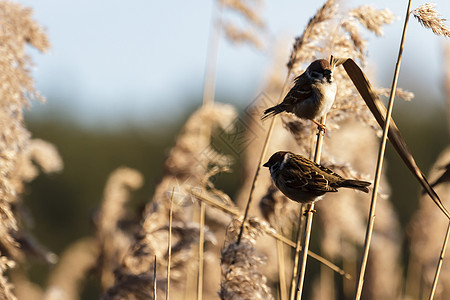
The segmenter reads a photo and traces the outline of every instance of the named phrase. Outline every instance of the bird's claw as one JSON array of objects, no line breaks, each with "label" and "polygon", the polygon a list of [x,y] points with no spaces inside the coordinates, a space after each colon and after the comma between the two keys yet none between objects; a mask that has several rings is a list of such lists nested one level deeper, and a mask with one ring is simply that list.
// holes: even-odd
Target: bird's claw
[{"label": "bird's claw", "polygon": [[309,208],[304,211],[303,215],[306,216],[310,213],[316,213],[316,210],[311,208],[311,205]]},{"label": "bird's claw", "polygon": [[318,122],[314,120],[311,120],[317,125],[319,132],[323,132],[325,135],[326,130],[326,126],[325,125]]}]

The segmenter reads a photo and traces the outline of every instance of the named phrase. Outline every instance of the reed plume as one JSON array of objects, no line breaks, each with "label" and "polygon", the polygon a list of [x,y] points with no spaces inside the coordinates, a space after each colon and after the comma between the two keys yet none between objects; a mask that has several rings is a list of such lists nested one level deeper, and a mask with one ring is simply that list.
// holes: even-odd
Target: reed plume
[{"label": "reed plume", "polygon": [[450,37],[450,30],[445,23],[446,19],[440,17],[438,12],[435,8],[435,4],[430,3],[426,3],[411,11],[411,13],[420,24],[425,27],[432,30],[434,34],[447,37]]},{"label": "reed plume", "polygon": [[246,30],[241,29],[237,27],[231,23],[224,25],[225,34],[229,40],[230,40],[234,43],[240,44],[243,43],[248,43],[252,45],[256,48],[261,50],[264,49],[264,45],[263,41],[259,38],[257,36],[254,30],[250,29]]},{"label": "reed plume", "polygon": [[63,169],[63,162],[57,149],[53,144],[40,139],[30,139],[26,147],[18,155],[15,168],[11,175],[10,182],[15,188],[18,197],[14,200],[14,209],[13,211],[23,224],[23,227],[13,234],[19,246],[21,254],[30,257],[36,258],[48,264],[53,264],[57,262],[58,256],[39,243],[39,241],[26,231],[25,228],[34,224],[31,216],[24,205],[20,196],[25,192],[25,184],[31,182],[41,173],[49,174],[59,172]]},{"label": "reed plume", "polygon": [[126,213],[126,209],[125,205],[129,198],[129,191],[140,188],[143,183],[143,178],[141,174],[135,170],[123,167],[114,171],[110,176],[106,184],[104,192],[104,197],[97,218],[97,237],[99,249],[99,264],[100,274],[103,289],[105,290],[111,286],[114,282],[114,271],[118,266],[132,242],[132,236],[133,232],[128,232],[120,225],[125,221]]},{"label": "reed plume", "polygon": [[[203,107],[196,111],[187,121],[169,154],[165,164],[165,175],[156,189],[152,202],[148,204],[133,244],[126,254],[115,274],[115,283],[104,295],[104,299],[120,299],[120,297],[135,297],[139,299],[151,299],[153,292],[152,286],[153,278],[154,257],[157,256],[157,273],[159,277],[166,273],[167,257],[168,220],[171,194],[173,187],[175,187],[173,207],[173,231],[171,279],[171,295],[176,298],[181,296],[184,292],[186,279],[195,265],[196,254],[192,247],[198,242],[199,230],[199,224],[193,221],[194,214],[192,190],[200,191],[204,190],[204,180],[212,166],[224,167],[230,163],[230,158],[218,153],[211,145],[211,132],[219,128],[226,131],[232,129],[236,116],[235,110],[231,106],[214,103]],[[166,283],[163,277],[157,278],[158,297],[163,297]],[[214,238],[206,227],[205,241],[215,242]]]},{"label": "reed plume", "polygon": [[55,300],[59,299],[76,300],[80,299],[81,291],[81,286],[87,276],[95,267],[99,251],[95,241],[93,238],[83,238],[71,244],[62,254],[59,262],[51,273],[49,277],[47,286],[43,294],[41,299],[46,300]]},{"label": "reed plume", "polygon": [[47,36],[40,26],[32,18],[32,10],[24,7],[19,4],[3,0],[0,4],[0,24],[2,29],[0,33],[0,64],[2,87],[0,91],[0,96],[2,100],[0,104],[0,130],[3,134],[0,138],[0,146],[2,150],[0,157],[0,167],[2,171],[0,177],[0,232],[2,237],[0,244],[3,254],[18,259],[22,257],[17,241],[13,235],[18,232],[19,228],[16,217],[11,209],[19,194],[18,190],[22,190],[22,184],[19,179],[15,181],[13,175],[16,171],[17,165],[22,153],[27,149],[29,143],[30,135],[23,123],[23,111],[29,104],[29,100],[35,98],[42,99],[34,88],[34,82],[30,74],[31,60],[25,53],[25,48],[28,44],[43,52],[47,50],[49,46]]},{"label": "reed plume", "polygon": [[238,26],[235,21],[231,21],[232,16],[228,17],[225,13],[219,21],[223,27],[226,38],[234,44],[248,44],[260,50],[264,50],[266,46],[264,35],[265,35],[265,23],[261,15],[262,5],[262,1],[257,1],[253,0],[251,1],[229,0],[218,0],[218,4],[220,8],[224,8],[225,11],[229,11],[231,15],[239,15],[243,21]]},{"label": "reed plume", "polygon": [[3,299],[15,299],[12,288],[5,275],[5,270],[14,266],[14,261],[23,261],[25,256],[25,247],[32,252],[40,253],[44,259],[53,261],[54,257],[49,252],[44,250],[25,233],[19,221],[20,217],[20,195],[24,188],[24,181],[36,175],[27,173],[19,166],[30,165],[30,161],[24,162],[23,159],[29,159],[30,143],[30,134],[25,127],[23,120],[23,110],[29,106],[29,101],[35,99],[44,100],[34,88],[34,82],[30,73],[32,61],[25,51],[27,44],[42,52],[46,51],[50,46],[45,32],[42,28],[32,17],[32,10],[17,3],[1,0],[0,5],[0,64],[0,77],[2,84],[0,90],[0,130],[1,134],[0,139],[0,235],[1,263],[0,294]]},{"label": "reed plume", "polygon": [[219,295],[220,299],[224,300],[237,299],[273,299],[270,289],[266,283],[266,278],[259,269],[259,266],[264,263],[265,258],[257,254],[255,247],[256,239],[264,233],[263,227],[268,226],[264,223],[254,218],[250,218],[247,222],[246,229],[243,234],[239,244],[236,242],[242,221],[236,219],[229,225],[224,248],[221,254],[221,261],[222,277]]},{"label": "reed plume", "polygon": [[218,2],[223,6],[234,11],[235,12],[241,14],[247,21],[255,26],[260,28],[264,28],[265,24],[263,19],[260,14],[261,6],[263,1],[255,0],[248,1],[232,0],[219,0]]},{"label": "reed plume", "polygon": [[0,297],[1,299],[10,300],[17,300],[16,296],[13,293],[13,287],[6,276],[5,277],[5,273],[7,270],[15,267],[15,262],[11,260],[9,260],[6,256],[0,255]]},{"label": "reed plume", "polygon": [[[329,32],[328,28],[336,15],[338,7],[337,2],[339,1],[329,0],[324,3],[324,4],[309,21],[302,35],[296,37],[292,47],[291,53],[288,60],[287,66],[288,70],[292,70],[294,75],[299,75],[304,70],[302,65],[306,62],[310,62],[317,58],[316,54],[322,50],[321,38]],[[329,56],[328,52],[325,56]]]},{"label": "reed plume", "polygon": [[[63,162],[57,149],[53,144],[40,139],[30,139],[27,149],[22,154],[17,166],[16,173],[16,177],[19,181],[30,182],[38,176],[41,169],[44,174],[49,174],[62,171],[63,167]],[[19,190],[19,194],[23,192],[23,186],[18,183],[16,185]]]}]

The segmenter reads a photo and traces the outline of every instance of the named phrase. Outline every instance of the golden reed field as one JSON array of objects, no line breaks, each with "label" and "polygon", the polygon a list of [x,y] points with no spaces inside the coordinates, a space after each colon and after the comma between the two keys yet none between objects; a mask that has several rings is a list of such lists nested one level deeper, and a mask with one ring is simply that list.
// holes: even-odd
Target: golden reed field
[{"label": "golden reed field", "polygon": [[[397,86],[405,40],[413,37],[408,35],[408,22],[419,22],[428,33],[449,38],[450,31],[433,4],[424,4],[414,8],[405,0],[405,16],[396,16],[388,9],[377,9],[369,4],[347,8],[337,0],[326,1],[294,40],[280,45],[259,95],[240,113],[236,107],[215,101],[215,76],[218,38],[222,35],[232,42],[263,50],[265,21],[259,13],[262,0],[217,0],[209,41],[203,103],[189,117],[166,156],[161,178],[145,208],[136,210],[127,205],[132,193],[143,185],[143,175],[134,169],[121,167],[112,172],[106,182],[103,197],[94,215],[92,234],[73,241],[58,257],[27,230],[33,212],[26,209],[23,198],[27,185],[41,173],[64,172],[60,154],[52,142],[33,138],[24,123],[24,111],[32,100],[43,101],[43,97],[35,90],[31,70],[33,63],[26,52],[28,45],[44,53],[51,47],[46,32],[33,17],[33,10],[10,1],[0,1],[0,196],[0,299],[83,299],[85,278],[94,277],[99,286],[97,299],[281,299],[450,299],[450,266],[445,256],[450,230],[450,146],[438,156],[430,173],[424,175],[391,115],[394,109],[394,95],[409,102],[415,95]],[[406,229],[401,226],[383,164],[385,149],[389,144],[424,191],[417,193],[419,208],[407,222]],[[403,33],[398,39],[399,48],[388,50],[399,52],[391,87],[376,86],[367,56],[370,49],[366,36],[371,33],[382,40],[383,29],[397,18],[404,22]],[[51,268],[44,285],[34,283],[25,271],[32,256]],[[216,186],[216,177],[225,172],[243,178],[235,194],[230,196]],[[328,102],[331,107],[309,117],[298,104]],[[444,64],[447,99],[447,117],[450,125],[450,47]],[[340,188],[356,184],[342,178],[368,182],[358,190]],[[244,157],[238,171],[231,167],[236,154]],[[280,103],[275,114],[263,120],[264,111]],[[323,80],[333,80],[335,91],[330,90]],[[236,25],[230,15],[240,18],[242,22]],[[310,63],[323,58],[321,67]],[[276,151],[285,151],[267,162]]]}]

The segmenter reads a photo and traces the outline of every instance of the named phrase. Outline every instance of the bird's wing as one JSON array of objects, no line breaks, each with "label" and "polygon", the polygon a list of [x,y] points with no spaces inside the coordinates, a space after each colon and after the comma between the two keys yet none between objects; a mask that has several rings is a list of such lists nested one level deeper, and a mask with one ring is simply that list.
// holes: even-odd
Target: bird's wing
[{"label": "bird's wing", "polygon": [[308,84],[309,81],[306,76],[306,72],[296,78],[294,87],[290,90],[286,96],[283,101],[284,104],[291,105],[302,101],[307,98],[311,96],[313,92],[310,84]]},{"label": "bird's wing", "polygon": [[281,173],[286,184],[287,185],[292,188],[297,189],[304,191],[315,192],[337,192],[337,189],[330,186],[328,181],[323,175],[316,171],[312,170],[306,171],[301,169],[295,168],[285,168]]},{"label": "bird's wing", "polygon": [[323,173],[326,173],[325,176],[331,175],[329,176],[337,177],[341,179],[345,179],[344,178],[330,169],[324,166],[320,165],[316,163],[314,163],[316,167],[320,169]]}]

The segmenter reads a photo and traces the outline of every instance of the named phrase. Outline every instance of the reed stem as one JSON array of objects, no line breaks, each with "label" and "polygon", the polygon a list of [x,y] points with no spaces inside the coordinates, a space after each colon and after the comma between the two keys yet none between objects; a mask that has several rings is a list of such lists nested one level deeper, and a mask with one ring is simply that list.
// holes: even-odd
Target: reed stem
[{"label": "reed stem", "polygon": [[[261,168],[262,163],[267,151],[269,143],[273,130],[275,122],[277,118],[277,114],[271,119],[271,123],[268,130],[260,156],[258,162],[254,177],[253,178],[248,200],[246,206],[243,219],[237,241],[237,243],[239,246],[245,226],[245,223],[248,217],[249,210],[252,200],[253,194],[256,184],[257,179]],[[282,90],[280,94],[278,103],[280,103],[283,95],[285,94],[287,87],[287,83],[291,72],[289,70],[284,81]]]},{"label": "reed stem", "polygon": [[218,4],[217,8],[215,2],[213,2],[212,7],[212,13],[208,48],[205,74],[203,90],[203,105],[209,105],[213,104],[215,95],[215,90],[217,62],[219,45],[221,30],[222,26],[221,17],[222,5]]},{"label": "reed stem", "polygon": [[[203,90],[203,98],[202,105],[203,107],[211,105],[214,103],[217,68],[217,63],[219,44],[222,25],[221,15],[222,11],[222,5],[218,2],[213,2],[212,5],[210,32],[205,74]],[[204,202],[200,202],[200,224],[199,247],[198,277],[197,290],[197,299],[202,300],[203,283],[204,255],[204,237],[205,215],[205,206]]]},{"label": "reed stem", "polygon": [[303,236],[302,247],[303,248],[302,253],[300,268],[298,268],[297,281],[296,287],[295,300],[300,300],[302,297],[304,281],[305,277],[307,258],[307,252],[309,248],[309,244],[310,240],[312,224],[313,214],[312,210],[314,210],[314,203],[311,203],[308,207],[309,212],[307,213],[305,231]]},{"label": "reed stem", "polygon": [[387,142],[387,137],[390,125],[394,102],[394,98],[396,90],[404,44],[409,17],[411,4],[411,0],[409,0],[408,3],[401,41],[392,84],[387,111],[383,128],[383,133],[380,145],[378,156],[375,178],[370,207],[367,227],[366,231],[363,255],[357,282],[357,288],[354,299],[359,300],[361,297],[365,273],[367,265],[369,252],[375,220],[375,212],[379,186],[380,184],[381,174],[384,158],[385,150]]},{"label": "reed stem", "polygon": [[169,216],[169,226],[168,247],[168,254],[167,275],[167,283],[166,300],[170,300],[170,280],[171,262],[172,242],[172,231],[173,211],[173,200],[175,187],[173,187],[170,201]]},{"label": "reed stem", "polygon": [[[235,208],[230,207],[227,205],[219,202],[215,200],[196,193],[192,191],[192,194],[198,199],[207,203],[208,204],[218,208],[236,217],[242,216],[241,212]],[[345,277],[347,279],[352,279],[352,276],[344,271],[340,268],[331,262],[317,254],[308,250],[308,255],[312,258],[327,266],[334,271]],[[293,248],[296,248],[296,243],[287,238],[271,229],[264,227],[263,229],[265,233]]]},{"label": "reed stem", "polygon": [[[303,291],[307,260],[307,254],[309,249],[309,245],[311,233],[313,217],[314,213],[314,202],[309,205],[307,210],[305,230],[302,246],[302,258],[300,268],[298,269],[299,273],[297,277],[297,282],[296,295],[295,300],[301,299]],[[314,162],[320,164],[320,160],[324,134],[320,127],[318,127],[317,140],[315,150],[314,158]],[[321,123],[325,125],[326,121],[326,114],[321,119]],[[302,211],[299,212],[302,214]]]},{"label": "reed stem", "polygon": [[203,256],[204,258],[204,236],[205,214],[205,204],[202,200],[200,203],[200,226],[199,247],[199,252],[198,273],[197,294],[197,298],[198,300],[202,300],[203,282],[203,268],[204,261]]},{"label": "reed stem", "polygon": [[302,248],[301,244],[302,238],[302,221],[303,215],[302,213],[304,206],[302,203],[300,206],[298,223],[297,230],[296,245],[295,249],[294,264],[292,275],[290,290],[290,300],[294,300],[295,296],[296,286],[296,281],[298,269],[299,256]]},{"label": "reed stem", "polygon": [[[279,276],[280,296],[280,300],[287,300],[286,279],[284,248],[283,242],[277,239],[276,241],[277,249],[278,270]],[[277,226],[276,230],[281,233],[281,226],[280,226],[278,221],[276,221]]]},{"label": "reed stem", "polygon": [[435,293],[438,281],[438,280],[442,266],[446,250],[450,234],[450,222],[449,222],[443,244],[440,254],[436,271],[433,281],[432,287],[429,298],[427,299],[432,300],[434,297]]},{"label": "reed stem", "polygon": [[157,257],[155,254],[154,261],[153,278],[153,299],[156,300],[157,298],[157,279],[156,275],[157,263]]}]

